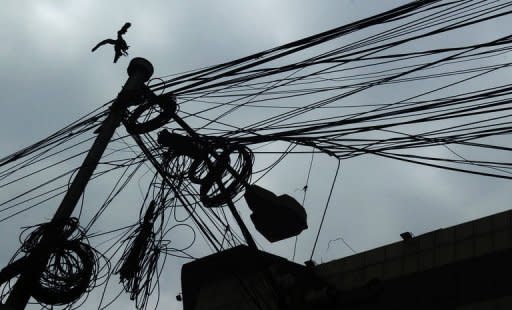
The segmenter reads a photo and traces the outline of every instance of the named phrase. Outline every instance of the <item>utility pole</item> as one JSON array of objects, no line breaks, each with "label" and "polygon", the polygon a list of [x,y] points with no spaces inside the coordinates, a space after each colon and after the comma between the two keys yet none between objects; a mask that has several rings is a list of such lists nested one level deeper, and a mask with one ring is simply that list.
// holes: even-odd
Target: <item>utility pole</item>
[{"label": "utility pole", "polygon": [[143,58],[133,58],[127,69],[129,77],[118,96],[110,108],[110,112],[100,127],[97,137],[52,219],[49,229],[45,231],[38,246],[28,255],[26,267],[15,284],[6,302],[7,306],[14,310],[21,310],[25,308],[31,296],[33,284],[37,282],[47,263],[50,255],[51,244],[62,230],[66,220],[70,218],[75,208],[116,129],[120,124],[127,107],[136,103],[142,92],[144,84],[153,75],[153,66],[149,61]]}]

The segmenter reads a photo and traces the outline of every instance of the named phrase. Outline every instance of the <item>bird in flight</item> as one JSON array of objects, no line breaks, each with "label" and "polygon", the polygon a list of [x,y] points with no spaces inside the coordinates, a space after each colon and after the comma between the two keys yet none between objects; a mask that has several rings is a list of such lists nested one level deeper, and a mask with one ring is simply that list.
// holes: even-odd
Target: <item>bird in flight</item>
[{"label": "bird in flight", "polygon": [[128,55],[127,51],[129,47],[126,42],[122,37],[122,35],[126,34],[126,33],[128,29],[131,25],[132,24],[128,22],[123,25],[123,26],[117,33],[117,39],[106,39],[100,42],[93,48],[92,48],[91,52],[93,52],[101,46],[105,45],[106,44],[110,44],[114,45],[115,54],[113,63],[114,62],[115,64],[119,58],[123,55],[128,57]]}]

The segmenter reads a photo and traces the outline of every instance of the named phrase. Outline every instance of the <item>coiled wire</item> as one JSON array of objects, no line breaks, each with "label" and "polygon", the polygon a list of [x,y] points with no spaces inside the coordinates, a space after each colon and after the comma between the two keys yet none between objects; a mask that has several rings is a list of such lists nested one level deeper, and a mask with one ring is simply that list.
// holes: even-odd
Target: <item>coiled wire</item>
[{"label": "coiled wire", "polygon": [[[31,296],[43,306],[61,306],[74,304],[94,288],[99,277],[100,265],[99,255],[88,243],[84,231],[79,225],[77,218],[69,218],[63,225],[57,237],[48,245],[49,257],[47,263],[38,280],[32,287]],[[23,255],[28,258],[40,246],[43,235],[56,223],[44,223],[35,226],[29,227],[20,235],[22,245],[11,261],[18,256]],[[28,270],[30,266],[25,265],[23,269]],[[23,237],[31,228],[33,230]],[[2,292],[2,296],[6,296],[6,292]],[[27,259],[27,264],[32,263]]]}]

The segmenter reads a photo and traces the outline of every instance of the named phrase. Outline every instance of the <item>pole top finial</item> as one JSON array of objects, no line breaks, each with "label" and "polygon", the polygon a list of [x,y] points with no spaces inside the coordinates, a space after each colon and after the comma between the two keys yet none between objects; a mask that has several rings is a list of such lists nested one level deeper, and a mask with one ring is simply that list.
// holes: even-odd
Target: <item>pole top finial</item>
[{"label": "pole top finial", "polygon": [[152,64],[147,60],[141,57],[136,57],[131,60],[127,69],[128,74],[130,77],[137,73],[142,74],[144,78],[144,82],[145,81],[149,80],[152,75],[154,71]]}]

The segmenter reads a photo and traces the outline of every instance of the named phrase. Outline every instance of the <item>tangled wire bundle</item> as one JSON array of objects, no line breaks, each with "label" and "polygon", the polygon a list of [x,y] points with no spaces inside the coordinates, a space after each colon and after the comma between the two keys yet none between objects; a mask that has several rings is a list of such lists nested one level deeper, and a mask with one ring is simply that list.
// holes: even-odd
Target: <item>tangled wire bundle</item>
[{"label": "tangled wire bundle", "polygon": [[156,219],[160,213],[154,200],[152,200],[145,214],[143,222],[139,226],[127,239],[131,241],[126,248],[115,271],[120,275],[120,279],[126,292],[130,293],[130,299],[136,301],[136,305],[138,309],[144,309],[147,303],[149,297],[155,285],[155,274],[157,270],[158,261],[161,251],[159,244],[156,240],[153,230],[153,226]]},{"label": "tangled wire bundle", "polygon": [[228,200],[234,199],[236,195],[240,193],[248,182],[252,173],[253,159],[252,153],[247,147],[240,145],[224,143],[217,145],[214,142],[209,153],[193,161],[188,172],[188,176],[192,182],[200,185],[200,198],[205,207],[219,207],[227,203]]},{"label": "tangled wire bundle", "polygon": [[188,177],[191,182],[200,185],[200,198],[205,207],[220,207],[243,190],[244,184],[247,184],[252,173],[253,160],[253,154],[246,146],[230,142],[225,139],[201,137],[197,139],[169,132],[165,130],[159,133],[158,142],[163,146],[168,148],[167,156],[165,156],[165,162],[171,176]]},{"label": "tangled wire bundle", "polygon": [[[86,242],[84,238],[84,231],[79,227],[77,218],[71,218],[65,224],[61,233],[56,240],[54,240],[48,248],[49,252],[49,258],[45,268],[40,276],[39,280],[33,288],[32,295],[38,302],[48,305],[65,305],[75,302],[91,289],[98,277],[99,265],[95,252]],[[36,229],[30,233],[24,241],[20,251],[28,254],[35,250],[40,245],[43,235],[49,228],[52,223],[39,224]]]},{"label": "tangled wire bundle", "polygon": [[162,167],[165,171],[170,180],[172,185],[176,188],[180,188],[182,185],[184,180],[188,178],[188,171],[193,161],[190,157],[166,151],[162,153]]}]

